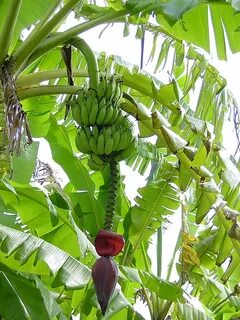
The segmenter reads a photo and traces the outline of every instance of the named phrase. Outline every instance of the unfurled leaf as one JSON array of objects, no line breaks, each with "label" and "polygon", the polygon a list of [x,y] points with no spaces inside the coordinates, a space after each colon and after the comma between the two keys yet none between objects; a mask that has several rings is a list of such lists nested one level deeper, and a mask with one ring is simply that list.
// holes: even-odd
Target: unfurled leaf
[{"label": "unfurled leaf", "polygon": [[163,219],[168,215],[172,215],[179,206],[178,191],[173,181],[177,178],[176,168],[169,163],[165,162],[158,174],[159,181],[154,183],[150,183],[145,187],[138,189],[138,195],[135,199],[137,204],[131,208],[129,213],[131,218],[131,222],[129,225],[129,237],[135,251],[139,247],[142,241],[149,238],[162,223]]},{"label": "unfurled leaf", "polygon": [[182,297],[182,292],[181,288],[177,286],[177,285],[164,280],[148,272],[146,272],[131,268],[122,266],[120,266],[120,270],[123,274],[127,281],[133,282],[137,282],[144,286],[144,287],[149,289],[157,293],[159,297],[173,301],[177,301],[177,299],[181,299]]},{"label": "unfurled leaf", "polygon": [[43,318],[47,320],[51,320],[52,319],[61,313],[61,310],[57,303],[47,290],[43,285],[40,280],[36,278],[36,282],[33,280],[27,279],[20,275],[1,265],[0,266],[0,299],[0,315],[6,319],[17,319],[15,320],[34,319],[39,320]]},{"label": "unfurled leaf", "polygon": [[167,3],[159,3],[154,0],[144,0],[139,3],[139,1],[135,0],[128,0],[126,3],[126,7],[131,10],[132,14],[133,13],[141,11],[151,13],[152,11],[156,13],[162,13],[166,16],[167,16],[169,20],[173,22],[180,18],[182,14],[186,12],[199,3],[199,0],[172,0]]},{"label": "unfurled leaf", "polygon": [[30,234],[19,231],[0,225],[0,234],[1,250],[8,255],[14,254],[14,258],[23,264],[27,262],[33,254],[35,257],[34,261],[35,265],[39,261],[45,261],[48,266],[50,271],[56,276],[53,285],[55,287],[63,285],[67,288],[79,288],[87,284],[90,278],[90,270],[85,266],[62,250],[46,242],[45,241]]},{"label": "unfurled leaf", "polygon": [[208,315],[204,310],[202,311],[200,310],[196,307],[192,305],[188,304],[182,304],[178,303],[177,305],[178,313],[182,320],[211,320],[212,318],[211,313],[212,312],[208,311]]}]

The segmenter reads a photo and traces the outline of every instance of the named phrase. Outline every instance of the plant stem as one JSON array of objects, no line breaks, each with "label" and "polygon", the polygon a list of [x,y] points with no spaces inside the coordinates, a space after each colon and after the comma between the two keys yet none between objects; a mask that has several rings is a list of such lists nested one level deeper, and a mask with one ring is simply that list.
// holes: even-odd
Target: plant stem
[{"label": "plant stem", "polygon": [[109,163],[110,165],[110,179],[108,192],[108,196],[106,209],[104,227],[105,230],[112,230],[113,223],[115,211],[116,200],[118,187],[119,177],[119,169],[118,162],[113,159],[111,159]]},{"label": "plant stem", "polygon": [[170,308],[172,304],[172,301],[167,301],[163,309],[159,315],[157,319],[158,320],[164,320],[167,315]]},{"label": "plant stem", "polygon": [[81,88],[76,86],[62,85],[47,85],[45,86],[36,86],[28,88],[21,88],[17,89],[17,94],[20,100],[24,100],[32,97],[45,95],[54,94],[74,94]]},{"label": "plant stem", "polygon": [[1,30],[0,37],[0,65],[3,63],[7,56],[11,41],[11,40],[20,9],[22,2],[22,0],[12,0],[7,2],[8,4],[8,10],[6,13],[5,20],[3,23],[3,29]]},{"label": "plant stem", "polygon": [[148,295],[148,293],[144,286],[142,286],[143,294],[144,292],[144,297],[146,300],[148,307],[151,319],[154,319],[154,314],[152,304],[150,299]]},{"label": "plant stem", "polygon": [[177,240],[175,246],[172,257],[168,266],[168,269],[166,279],[168,281],[170,281],[170,279],[172,271],[176,256],[176,254],[180,246],[180,242],[182,238],[182,231],[180,228]]},{"label": "plant stem", "polygon": [[74,37],[67,42],[72,45],[76,48],[80,50],[86,59],[89,77],[89,88],[97,90],[99,81],[99,75],[98,64],[93,52],[87,43],[82,39],[78,37]]},{"label": "plant stem", "polygon": [[54,15],[50,21],[49,21],[44,25],[39,28],[38,32],[34,32],[30,37],[26,39],[23,43],[18,49],[14,55],[15,63],[16,70],[18,70],[28,57],[30,56],[41,41],[49,35],[49,34],[58,23],[62,21],[62,20],[79,2],[79,0],[69,0],[69,2],[62,8],[57,12],[55,16]]},{"label": "plant stem", "polygon": [[[148,308],[151,316],[151,319],[153,319],[155,312],[154,312],[156,309],[156,297],[154,293],[151,293],[152,302],[149,298],[148,293],[145,288],[145,287],[142,286],[142,287],[146,301],[147,301]],[[141,249],[145,266],[147,272],[151,272],[151,269],[149,265],[147,257],[143,243],[141,243]]]},{"label": "plant stem", "polygon": [[162,271],[162,226],[160,226],[157,230],[157,273],[158,277],[161,277]]},{"label": "plant stem", "polygon": [[17,55],[21,56],[22,52],[24,52],[26,47],[27,47],[32,40],[32,38],[34,42],[34,37],[36,37],[36,34],[40,32],[40,30],[45,24],[49,19],[50,17],[61,3],[61,0],[58,0],[44,15],[31,32],[27,37],[23,43],[22,41],[22,43],[14,54],[15,60]]},{"label": "plant stem", "polygon": [[128,12],[125,10],[111,12],[107,14],[102,15],[102,16],[80,24],[69,29],[64,32],[60,32],[55,35],[44,40],[36,49],[30,57],[27,62],[27,65],[29,65],[39,57],[48,51],[57,46],[67,42],[71,39],[80,34],[92,28],[101,24],[111,22],[120,17],[125,15]]},{"label": "plant stem", "polygon": [[126,265],[126,259],[128,255],[131,245],[130,241],[128,239],[124,247],[124,250],[123,255],[121,261],[121,265]]},{"label": "plant stem", "polygon": [[[36,72],[26,75],[20,77],[16,80],[16,84],[19,89],[22,87],[30,87],[34,85],[38,84],[43,81],[55,79],[60,78],[67,78],[67,73],[66,69],[58,69],[56,70],[48,70],[44,71]],[[78,77],[88,77],[88,73],[86,70],[80,69],[73,69],[73,76]]]}]

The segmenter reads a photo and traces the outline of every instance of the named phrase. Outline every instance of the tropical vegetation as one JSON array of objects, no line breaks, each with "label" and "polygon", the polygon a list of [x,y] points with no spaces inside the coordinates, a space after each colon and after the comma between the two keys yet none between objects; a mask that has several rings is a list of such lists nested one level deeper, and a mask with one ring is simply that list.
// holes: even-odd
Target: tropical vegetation
[{"label": "tropical vegetation", "polygon": [[[239,281],[240,275],[240,229],[239,218],[240,206],[239,107],[218,70],[209,63],[206,56],[215,49],[219,59],[227,59],[228,46],[233,53],[240,52],[240,1],[174,0],[125,0],[92,1],[88,0],[12,0],[1,0],[0,5],[0,73],[1,85],[0,108],[0,244],[0,317],[5,320],[46,319],[147,319],[147,315],[141,314],[134,304],[141,299],[153,320],[176,319],[190,320],[221,319],[240,319]],[[103,228],[124,237],[125,243],[122,253],[120,247],[106,256],[113,256],[118,270],[118,282],[103,317],[97,299],[90,271],[99,257],[95,249],[95,238]],[[122,25],[124,38],[134,31],[141,44],[141,61],[133,65],[119,56],[93,51],[81,35],[96,27],[117,23]],[[120,116],[120,126],[116,117],[97,123],[97,128],[80,113],[87,105],[87,99],[91,96],[99,103],[99,83],[114,81],[119,91],[109,98]],[[164,262],[163,249],[165,230],[181,216],[181,225],[166,277],[161,270]],[[126,165],[146,178],[144,186],[138,189],[133,203],[129,199],[121,170]],[[67,176],[67,182],[61,185],[50,165],[38,160],[39,143],[43,139],[48,142],[54,160]],[[118,150],[114,143],[105,144],[102,154],[92,137],[96,131],[97,142],[106,131],[111,141],[118,129],[118,141],[128,132],[128,142]],[[154,65],[154,71],[150,73],[144,70],[142,62],[145,55],[145,37],[151,37],[151,53],[149,59]],[[225,142],[225,129],[231,125],[235,130],[229,140],[237,142],[233,155]],[[77,25],[59,31],[67,17],[74,13]],[[154,235],[156,240],[157,260],[152,260],[149,248]],[[82,146],[83,139],[77,137],[90,131],[91,147]],[[168,74],[168,82],[160,81],[164,72]],[[103,256],[104,246],[96,249]],[[126,154],[123,149],[131,144]],[[117,169],[120,162],[120,174]]]}]

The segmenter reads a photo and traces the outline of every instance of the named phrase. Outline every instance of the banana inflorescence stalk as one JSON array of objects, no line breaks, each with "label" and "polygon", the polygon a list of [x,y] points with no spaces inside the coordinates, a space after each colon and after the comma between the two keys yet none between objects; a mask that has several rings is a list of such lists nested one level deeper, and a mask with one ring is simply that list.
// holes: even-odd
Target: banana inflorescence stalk
[{"label": "banana inflorescence stalk", "polygon": [[95,248],[100,257],[93,266],[92,273],[93,282],[95,287],[97,296],[103,315],[105,314],[110,299],[115,289],[118,278],[118,271],[117,266],[112,257],[117,255],[122,251],[124,244],[124,238],[120,235],[112,232],[119,179],[119,166],[118,162],[125,159],[130,156],[135,147],[135,141],[132,132],[132,126],[127,117],[122,112],[120,108],[120,103],[122,96],[121,77],[118,75],[109,75],[105,73],[98,73],[97,66],[94,56],[90,49],[82,39],[74,39],[69,43],[82,51],[86,59],[88,66],[89,78],[89,86],[84,86],[74,95],[69,103],[71,108],[72,116],[78,126],[78,131],[75,140],[76,147],[81,152],[89,155],[88,165],[92,170],[101,171],[108,165],[110,166],[110,177],[104,225],[104,230],[100,230],[95,239]]},{"label": "banana inflorescence stalk", "polygon": [[90,168],[97,171],[102,171],[108,164],[110,168],[110,177],[107,202],[105,215],[104,230],[100,230],[95,239],[95,248],[100,257],[96,262],[92,270],[92,277],[103,316],[105,313],[110,299],[115,289],[118,278],[118,269],[112,257],[120,253],[124,245],[124,238],[120,235],[112,232],[119,179],[119,166],[118,161],[125,159],[132,153],[135,147],[135,142],[132,132],[132,125],[128,119],[122,112],[120,108],[120,102],[122,97],[121,78],[117,75],[108,76],[106,73],[100,75],[97,89],[85,86],[79,90],[70,103],[73,118],[79,126],[75,141],[77,149],[83,153],[89,154],[88,164]]},{"label": "banana inflorescence stalk", "polygon": [[108,197],[106,209],[104,229],[107,230],[112,230],[114,216],[115,210],[116,200],[118,187],[119,179],[119,168],[118,164],[116,160],[111,160],[110,163],[110,180],[108,192]]}]

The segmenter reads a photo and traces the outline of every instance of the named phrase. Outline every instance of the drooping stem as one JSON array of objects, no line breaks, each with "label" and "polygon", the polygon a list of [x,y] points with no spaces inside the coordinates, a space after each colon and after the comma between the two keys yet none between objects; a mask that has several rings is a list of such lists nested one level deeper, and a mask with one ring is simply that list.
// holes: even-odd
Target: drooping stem
[{"label": "drooping stem", "polygon": [[1,47],[0,54],[0,65],[3,63],[8,53],[9,48],[12,36],[18,16],[19,12],[22,2],[22,0],[10,0],[12,1],[8,1],[8,9],[5,16],[5,20],[3,23],[3,27],[0,34],[0,49]]},{"label": "drooping stem", "polygon": [[119,167],[118,162],[112,159],[111,159],[109,163],[110,165],[110,180],[108,192],[108,196],[106,209],[104,227],[105,230],[112,230],[113,223],[115,211],[116,200],[118,187],[119,179]]},{"label": "drooping stem", "polygon": [[108,13],[96,18],[82,23],[67,30],[63,32],[57,32],[54,36],[47,38],[40,43],[39,45],[28,60],[25,66],[29,65],[39,57],[48,51],[57,46],[67,42],[68,41],[74,37],[97,26],[102,24],[105,23],[113,22],[114,21],[122,16],[124,16],[127,12],[126,10],[123,10],[115,12],[115,11]]},{"label": "drooping stem", "polygon": [[18,49],[14,55],[14,57],[16,65],[16,69],[18,69],[32,53],[36,48],[41,41],[48,36],[51,31],[55,28],[58,23],[62,21],[65,16],[76,6],[79,1],[80,0],[69,0],[67,4],[56,13],[50,20],[35,33],[23,42],[23,43]]},{"label": "drooping stem", "polygon": [[157,230],[157,273],[158,277],[160,277],[161,279],[162,273],[162,251],[163,245],[162,240],[163,242],[162,235],[162,226],[160,226]]},{"label": "drooping stem", "polygon": [[99,75],[98,64],[94,54],[90,47],[83,39],[78,37],[75,37],[71,39],[67,42],[76,48],[81,51],[85,58],[86,59],[89,77],[89,88],[97,90],[99,79]]},{"label": "drooping stem", "polygon": [[[28,87],[28,88],[40,83],[40,82],[60,78],[65,78],[67,77],[67,73],[66,69],[57,69],[55,70],[48,70],[36,72],[19,77],[16,81],[16,84],[19,89],[22,87]],[[80,69],[73,69],[72,72],[73,72],[73,76],[78,77],[84,77],[84,78],[88,77],[88,73],[86,70]]]},{"label": "drooping stem", "polygon": [[43,85],[41,86],[35,86],[28,88],[21,88],[17,89],[17,94],[21,101],[30,98],[37,96],[47,95],[52,94],[74,94],[81,88],[76,86],[62,85]]}]

